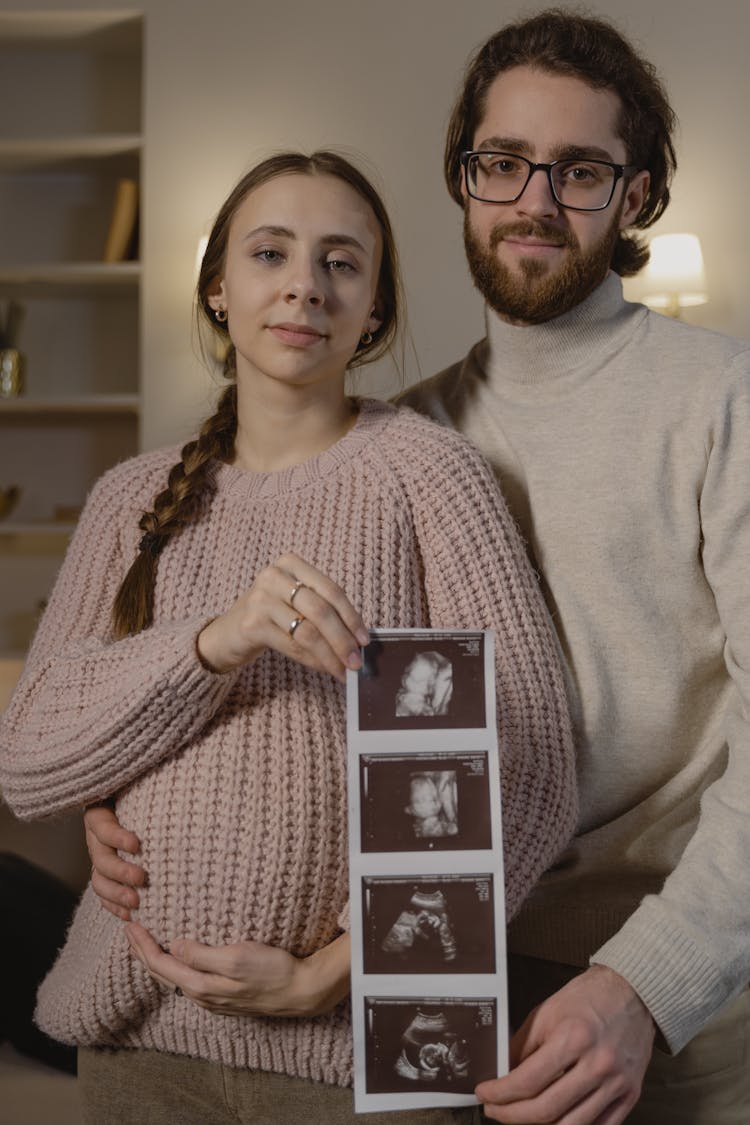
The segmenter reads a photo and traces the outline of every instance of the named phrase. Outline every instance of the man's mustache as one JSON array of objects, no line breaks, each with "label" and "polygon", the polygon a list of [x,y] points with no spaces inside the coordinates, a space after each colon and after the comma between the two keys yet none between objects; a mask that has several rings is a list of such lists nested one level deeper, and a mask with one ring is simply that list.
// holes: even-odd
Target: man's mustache
[{"label": "man's mustache", "polygon": [[489,245],[491,250],[495,250],[499,243],[507,238],[519,236],[536,238],[552,245],[575,248],[576,242],[571,232],[562,230],[544,222],[516,221],[517,222],[503,224],[499,223],[494,226],[490,233]]}]

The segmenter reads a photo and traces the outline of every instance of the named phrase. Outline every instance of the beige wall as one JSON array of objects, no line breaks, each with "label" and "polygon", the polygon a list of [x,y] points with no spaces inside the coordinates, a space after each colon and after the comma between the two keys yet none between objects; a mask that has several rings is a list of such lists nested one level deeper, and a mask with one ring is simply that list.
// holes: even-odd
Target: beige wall
[{"label": "beige wall", "polygon": [[[468,281],[460,238],[460,214],[442,186],[441,155],[444,126],[468,51],[507,19],[539,7],[495,0],[377,0],[329,0],[316,4],[287,0],[261,3],[250,0],[149,0],[138,6],[146,12],[146,144],[144,214],[144,446],[178,438],[208,407],[210,384],[190,345],[190,305],[196,244],[228,188],[248,165],[275,147],[333,145],[367,156],[378,169],[394,219],[407,285],[414,352],[406,350],[406,380],[429,374],[461,355],[481,333],[481,302]],[[681,164],[671,207],[658,229],[697,231],[704,245],[712,303],[689,314],[691,320],[750,339],[750,233],[744,199],[750,187],[750,143],[744,118],[750,102],[750,72],[746,59],[750,33],[750,4],[745,0],[716,0],[708,6],[695,0],[591,0],[591,9],[616,19],[663,73],[682,124],[679,145]],[[80,0],[46,4],[53,8],[103,6]],[[389,371],[375,372],[379,388],[388,389]]]}]

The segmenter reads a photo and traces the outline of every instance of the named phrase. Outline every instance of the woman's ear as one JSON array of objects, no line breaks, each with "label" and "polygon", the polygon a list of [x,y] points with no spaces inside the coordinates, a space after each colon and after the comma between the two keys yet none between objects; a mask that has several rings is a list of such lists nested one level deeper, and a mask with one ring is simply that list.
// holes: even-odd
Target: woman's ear
[{"label": "woman's ear", "polygon": [[373,335],[379,330],[383,323],[382,315],[379,315],[377,304],[373,306],[365,326],[365,329]]},{"label": "woman's ear", "polygon": [[212,292],[207,294],[207,302],[214,312],[225,308],[226,304],[225,286],[223,279],[212,282]]}]

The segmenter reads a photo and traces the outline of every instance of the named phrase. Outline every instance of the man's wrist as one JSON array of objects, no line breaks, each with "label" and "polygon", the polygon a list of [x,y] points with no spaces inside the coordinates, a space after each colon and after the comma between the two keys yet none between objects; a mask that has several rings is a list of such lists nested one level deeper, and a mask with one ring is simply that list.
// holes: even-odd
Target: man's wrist
[{"label": "man's wrist", "polygon": [[634,1008],[638,1008],[642,1014],[648,1017],[655,1034],[658,1032],[658,1027],[649,1009],[637,991],[623,975],[608,965],[592,962],[587,972],[598,975],[603,979],[607,980],[608,986],[612,991],[619,991],[623,999],[623,1003]]}]

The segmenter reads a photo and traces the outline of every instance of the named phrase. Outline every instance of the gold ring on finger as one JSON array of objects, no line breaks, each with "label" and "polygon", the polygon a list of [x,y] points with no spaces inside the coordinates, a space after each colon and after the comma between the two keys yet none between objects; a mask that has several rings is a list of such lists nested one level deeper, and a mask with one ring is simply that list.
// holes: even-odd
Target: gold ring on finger
[{"label": "gold ring on finger", "polygon": [[303,622],[304,618],[299,616],[293,619],[288,629],[289,636],[293,638],[298,627]]},{"label": "gold ring on finger", "polygon": [[300,580],[296,580],[291,592],[289,599],[289,604],[293,606],[294,599],[301,588],[303,588],[305,584]]}]

